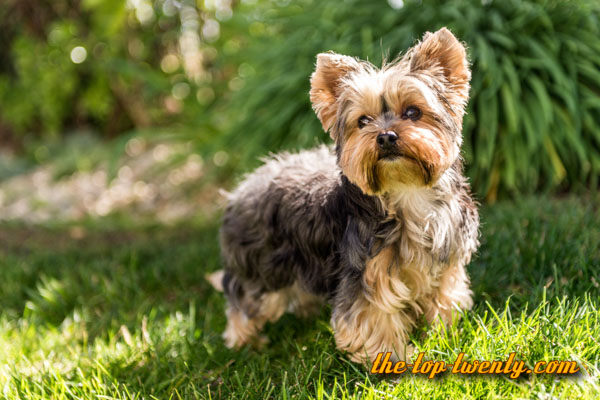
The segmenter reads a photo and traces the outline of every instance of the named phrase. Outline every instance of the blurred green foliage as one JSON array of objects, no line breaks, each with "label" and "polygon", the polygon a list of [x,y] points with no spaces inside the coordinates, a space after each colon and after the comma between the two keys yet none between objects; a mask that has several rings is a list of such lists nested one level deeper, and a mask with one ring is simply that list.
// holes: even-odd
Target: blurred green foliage
[{"label": "blurred green foliage", "polygon": [[239,56],[255,74],[245,80],[245,85],[232,99],[232,107],[238,117],[223,137],[223,144],[239,149],[246,162],[266,149],[308,146],[325,137],[310,108],[308,96],[309,80],[317,53],[329,50],[366,59],[379,64],[383,58],[392,58],[412,45],[425,32],[447,26],[468,45],[473,72],[471,99],[465,123],[465,155],[469,173],[478,192],[490,200],[504,194],[512,195],[542,188],[562,189],[580,184],[597,187],[600,168],[600,2],[583,0],[465,0],[457,1],[433,0],[379,1],[357,0],[301,0],[292,2],[271,1],[237,16],[245,19],[249,36],[253,38]]},{"label": "blurred green foliage", "polygon": [[600,2],[593,0],[374,0],[243,0],[76,0],[5,0],[0,13],[0,142],[57,139],[65,132],[91,128],[110,138],[134,128],[176,125],[194,133],[203,152],[228,151],[230,172],[257,166],[257,156],[280,149],[306,147],[328,140],[312,111],[308,100],[309,79],[317,53],[330,50],[380,63],[383,58],[392,58],[412,45],[425,32],[447,26],[468,45],[473,68],[472,95],[465,123],[464,155],[475,189],[488,199],[542,189],[557,191],[582,187],[597,188],[600,171]]},{"label": "blurred green foliage", "polygon": [[194,0],[79,0],[7,0],[0,9],[0,137],[49,139],[74,129],[91,128],[111,137],[131,129],[170,124],[191,120],[213,102],[218,85],[212,83],[213,77],[226,72],[228,68],[213,66],[217,52],[211,45],[217,38],[220,26],[204,32],[202,26],[212,22],[220,9],[215,6],[199,8]]}]

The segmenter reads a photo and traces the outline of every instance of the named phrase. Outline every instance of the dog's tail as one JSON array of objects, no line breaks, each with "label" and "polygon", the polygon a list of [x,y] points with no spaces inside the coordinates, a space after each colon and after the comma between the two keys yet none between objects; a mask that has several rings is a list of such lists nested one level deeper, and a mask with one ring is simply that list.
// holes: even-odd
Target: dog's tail
[{"label": "dog's tail", "polygon": [[218,291],[223,292],[223,284],[224,270],[221,269],[211,273],[205,275],[205,279]]}]

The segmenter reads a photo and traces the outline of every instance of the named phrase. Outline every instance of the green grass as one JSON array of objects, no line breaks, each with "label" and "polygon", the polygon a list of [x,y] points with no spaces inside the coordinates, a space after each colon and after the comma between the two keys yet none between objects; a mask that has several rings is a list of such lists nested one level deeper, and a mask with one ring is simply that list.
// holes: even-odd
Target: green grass
[{"label": "green grass", "polygon": [[223,299],[202,279],[205,272],[218,269],[217,221],[191,222],[184,226],[132,226],[111,220],[41,228],[12,225],[0,227],[0,397],[29,399],[98,398],[103,399],[262,398],[461,398],[596,398],[600,395],[599,374],[600,344],[600,252],[600,199],[532,199],[500,204],[482,210],[482,250],[469,267],[477,305],[450,329],[419,330],[414,335],[415,345],[430,359],[452,360],[463,350],[469,359],[504,359],[514,350],[531,368],[536,360],[575,360],[588,371],[577,377],[523,377],[515,381],[504,377],[467,377],[448,375],[433,381],[409,375],[394,379],[371,376],[363,366],[350,363],[335,347],[326,309],[317,320],[303,321],[289,315],[266,327],[272,344],[261,352],[245,349],[235,352],[224,347],[220,334],[224,327]]}]

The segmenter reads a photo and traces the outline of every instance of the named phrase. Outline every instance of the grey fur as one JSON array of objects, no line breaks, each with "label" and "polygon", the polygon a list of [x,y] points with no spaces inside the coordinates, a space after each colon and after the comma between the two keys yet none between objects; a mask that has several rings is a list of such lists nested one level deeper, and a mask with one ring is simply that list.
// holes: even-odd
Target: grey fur
[{"label": "grey fur", "polygon": [[[404,225],[401,213],[392,219],[385,211],[379,198],[365,195],[342,175],[332,149],[325,146],[295,154],[283,153],[266,160],[265,164],[252,173],[230,194],[221,229],[221,246],[225,273],[223,284],[229,303],[238,308],[251,318],[256,311],[262,294],[286,288],[296,283],[305,291],[322,296],[330,302],[335,313],[349,308],[361,287],[361,276],[368,258],[372,257],[384,246],[399,239]],[[442,247],[430,254],[443,264],[448,261],[451,252],[474,252],[477,241],[478,216],[475,206],[468,193],[468,186],[460,171],[460,161],[431,189],[437,207],[445,207],[449,197],[461,206],[455,233],[447,237]]]}]

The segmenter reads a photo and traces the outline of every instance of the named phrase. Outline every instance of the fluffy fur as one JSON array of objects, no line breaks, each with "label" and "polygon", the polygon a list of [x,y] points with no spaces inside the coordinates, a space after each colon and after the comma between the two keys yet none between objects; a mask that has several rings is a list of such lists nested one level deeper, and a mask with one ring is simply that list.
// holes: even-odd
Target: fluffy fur
[{"label": "fluffy fur", "polygon": [[478,244],[478,213],[462,170],[460,155],[462,120],[468,96],[470,73],[464,47],[447,29],[428,34],[401,58],[379,69],[366,62],[332,53],[319,54],[311,83],[310,97],[318,117],[335,142],[334,148],[324,146],[294,154],[283,153],[269,159],[241,183],[229,196],[221,231],[221,245],[224,270],[210,276],[209,280],[226,294],[228,323],[224,336],[229,347],[265,342],[258,334],[265,323],[279,318],[286,310],[305,315],[326,300],[332,307],[331,322],[338,348],[349,353],[353,361],[372,360],[378,352],[393,351],[397,359],[404,359],[410,352],[407,336],[419,320],[450,322],[453,311],[472,307],[471,293],[465,268]]}]

